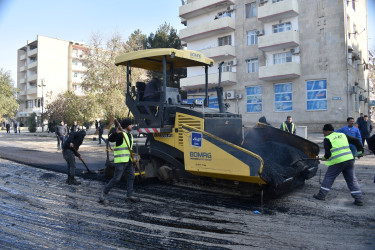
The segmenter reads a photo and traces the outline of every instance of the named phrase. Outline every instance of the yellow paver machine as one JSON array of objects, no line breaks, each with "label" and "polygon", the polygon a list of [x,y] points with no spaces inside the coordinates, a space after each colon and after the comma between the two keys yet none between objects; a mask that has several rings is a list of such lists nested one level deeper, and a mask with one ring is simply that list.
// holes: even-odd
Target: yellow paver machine
[{"label": "yellow paver machine", "polygon": [[[210,108],[210,99],[208,93],[209,80],[208,68],[214,65],[213,60],[196,51],[171,49],[153,49],[131,52],[117,57],[115,64],[123,66],[127,73],[127,81],[126,104],[133,115],[136,123],[139,127],[139,133],[147,133],[147,140],[144,146],[139,147],[140,165],[146,176],[151,178],[156,177],[164,181],[212,190],[221,190],[244,194],[252,194],[260,190],[267,190],[275,193],[288,191],[297,186],[303,184],[305,180],[315,175],[319,164],[317,158],[319,151],[319,146],[303,138],[260,123],[253,128],[244,129],[241,115],[227,112],[223,97],[223,90],[221,86],[221,65],[219,65],[219,79],[216,88],[217,108]],[[195,71],[204,69],[204,75],[196,77],[204,90],[203,103],[183,104],[178,88],[169,87],[175,79],[174,69],[193,67]],[[151,101],[145,101],[143,97],[146,86],[144,82],[131,82],[131,68],[140,68],[153,71],[160,71],[162,75],[160,92],[157,100]]]}]

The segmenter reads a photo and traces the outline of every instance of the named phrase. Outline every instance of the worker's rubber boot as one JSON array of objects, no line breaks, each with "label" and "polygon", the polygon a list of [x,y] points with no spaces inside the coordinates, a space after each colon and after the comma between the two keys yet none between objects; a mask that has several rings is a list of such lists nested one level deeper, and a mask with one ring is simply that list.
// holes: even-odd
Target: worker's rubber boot
[{"label": "worker's rubber boot", "polygon": [[127,201],[130,202],[137,202],[141,200],[139,198],[134,196],[133,188],[134,180],[127,180]]},{"label": "worker's rubber boot", "polygon": [[106,199],[108,194],[105,193],[103,189],[102,191],[99,198],[99,203],[105,203],[108,201]]},{"label": "worker's rubber boot", "polygon": [[314,198],[318,200],[323,200],[324,202],[325,198],[325,195],[320,192],[317,194],[313,195]]},{"label": "worker's rubber boot", "polygon": [[81,183],[82,182],[77,181],[74,176],[69,176],[67,182],[67,184],[72,185],[80,185]]},{"label": "worker's rubber boot", "polygon": [[66,184],[70,184],[70,181],[71,177],[68,173],[68,177],[66,181]]},{"label": "worker's rubber boot", "polygon": [[359,206],[363,206],[363,199],[361,198],[356,198],[354,202],[355,205]]}]

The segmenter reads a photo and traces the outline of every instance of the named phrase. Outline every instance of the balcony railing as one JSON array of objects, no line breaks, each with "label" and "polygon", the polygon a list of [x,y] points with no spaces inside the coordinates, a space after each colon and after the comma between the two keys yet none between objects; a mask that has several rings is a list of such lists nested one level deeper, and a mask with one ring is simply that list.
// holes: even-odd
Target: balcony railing
[{"label": "balcony railing", "polygon": [[37,79],[37,74],[33,74],[28,76],[28,81],[36,81]]},{"label": "balcony railing", "polygon": [[232,59],[236,57],[235,51],[235,47],[231,45],[227,45],[223,46],[220,46],[208,48],[204,49],[200,51],[202,53],[207,57],[214,59],[215,61]]},{"label": "balcony railing", "polygon": [[263,66],[259,67],[259,79],[261,80],[270,81],[286,79],[291,79],[299,77],[301,74],[300,64],[295,62],[289,62],[291,63],[278,64],[266,66]]},{"label": "balcony railing", "polygon": [[28,58],[29,57],[33,56],[37,54],[38,50],[36,47],[35,49],[29,50],[28,54]]},{"label": "balcony railing", "polygon": [[[192,77],[185,78],[180,80],[180,86],[185,90],[189,89],[204,88],[205,86],[205,75],[201,75]],[[237,80],[236,79],[236,73],[234,72],[223,72],[221,78],[221,83],[223,86],[236,84]],[[217,73],[213,73],[215,74],[209,74],[208,77],[208,82],[209,86],[214,87],[212,86],[217,86],[218,82],[218,78],[219,74]]]},{"label": "balcony railing", "polygon": [[286,31],[262,36],[258,38],[258,48],[264,51],[269,51],[295,47],[299,45],[299,34],[297,31],[291,30],[290,31]]},{"label": "balcony railing", "polygon": [[190,27],[180,30],[180,32],[179,36],[182,41],[187,42],[188,42],[214,36],[218,36],[218,35],[230,32],[235,30],[235,22],[234,18],[232,18],[228,16],[228,17],[221,18],[204,23],[203,24]]},{"label": "balcony railing", "polygon": [[37,67],[37,61],[31,63],[30,62],[27,66],[28,69],[32,69],[36,67]]},{"label": "balcony railing", "polygon": [[20,72],[22,72],[26,70],[28,68],[25,66],[21,66],[20,68]]},{"label": "balcony railing", "polygon": [[284,0],[284,1],[273,3],[269,3],[259,7],[258,12],[258,20],[262,21],[263,22],[269,22],[297,16],[299,12],[298,0]]},{"label": "balcony railing", "polygon": [[217,10],[221,10],[224,8],[222,7],[227,7],[231,5],[234,5],[234,2],[230,0],[205,0],[203,1],[194,1],[190,3],[183,5],[179,7],[179,16],[184,19],[186,19],[201,15],[210,12]]},{"label": "balcony railing", "polygon": [[31,87],[27,88],[27,93],[28,95],[32,94],[36,94],[37,92],[37,87]]}]

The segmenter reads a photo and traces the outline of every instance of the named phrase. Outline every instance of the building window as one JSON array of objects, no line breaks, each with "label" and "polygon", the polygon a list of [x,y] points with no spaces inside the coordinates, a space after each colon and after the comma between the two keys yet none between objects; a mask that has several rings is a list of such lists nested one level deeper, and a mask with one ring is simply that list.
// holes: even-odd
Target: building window
[{"label": "building window", "polygon": [[219,46],[231,45],[231,36],[226,36],[224,37],[220,37],[218,38],[218,42]]},{"label": "building window", "polygon": [[256,58],[252,58],[254,59],[250,59],[246,60],[247,68],[247,72],[250,73],[258,72],[258,59]]},{"label": "building window", "polygon": [[75,79],[76,78],[78,77],[78,73],[76,72],[75,71],[73,75]]},{"label": "building window", "polygon": [[33,108],[33,100],[28,100],[26,103],[26,108]]},{"label": "building window", "polygon": [[292,62],[292,56],[290,52],[285,52],[287,53],[278,53],[273,55],[274,60],[274,64],[283,64],[288,62]]},{"label": "building window", "polygon": [[286,22],[284,23],[283,23],[272,25],[273,29],[273,33],[278,33],[286,31],[291,30],[292,26],[291,27],[291,22]]},{"label": "building window", "polygon": [[76,65],[78,65],[78,61],[77,60],[73,60],[73,64]]},{"label": "building window", "polygon": [[307,110],[327,110],[327,81],[325,80],[314,80],[306,82],[307,98]]},{"label": "building window", "polygon": [[274,86],[275,100],[275,111],[291,111],[293,110],[292,105],[292,83],[282,83],[280,84],[275,84]]},{"label": "building window", "polygon": [[232,72],[232,67],[233,63],[232,61],[230,62],[224,62],[224,64],[222,66],[222,72]]},{"label": "building window", "polygon": [[256,17],[257,15],[257,9],[256,2],[254,2],[252,3],[246,4],[246,18]]},{"label": "building window", "polygon": [[252,113],[262,112],[262,87],[260,86],[256,86],[252,87],[247,87],[246,90],[247,105],[246,110],[247,112]]},{"label": "building window", "polygon": [[283,0],[272,0],[272,3],[275,3],[285,1]]},{"label": "building window", "polygon": [[215,19],[221,19],[219,18],[229,17],[227,16],[231,17],[232,13],[232,11],[223,11],[225,12],[220,12],[216,15],[218,16],[215,16]]},{"label": "building window", "polygon": [[247,45],[254,45],[258,43],[258,36],[256,34],[256,30],[251,30],[253,31],[248,31],[247,34]]}]

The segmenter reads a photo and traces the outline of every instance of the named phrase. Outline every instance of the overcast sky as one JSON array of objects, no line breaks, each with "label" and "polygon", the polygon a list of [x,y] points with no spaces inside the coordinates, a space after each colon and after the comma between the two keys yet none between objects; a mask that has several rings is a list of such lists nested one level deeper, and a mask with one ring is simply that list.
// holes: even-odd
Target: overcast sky
[{"label": "overcast sky", "polygon": [[[40,35],[71,41],[83,42],[88,43],[91,34],[99,32],[107,38],[117,31],[126,40],[131,33],[139,28],[143,33],[147,35],[157,30],[159,26],[165,22],[169,23],[172,27],[179,30],[185,27],[180,23],[179,12],[179,8],[181,5],[181,0],[73,0],[0,0],[0,67],[7,71],[11,71],[13,80],[16,81],[17,63],[17,50],[25,45],[28,40],[33,41]],[[375,0],[368,0],[368,12],[369,48],[375,51]]]}]

